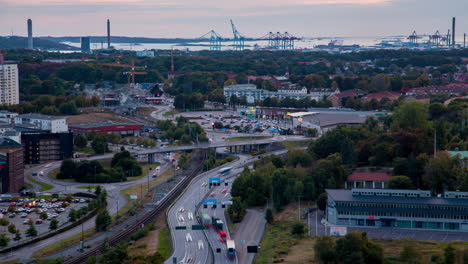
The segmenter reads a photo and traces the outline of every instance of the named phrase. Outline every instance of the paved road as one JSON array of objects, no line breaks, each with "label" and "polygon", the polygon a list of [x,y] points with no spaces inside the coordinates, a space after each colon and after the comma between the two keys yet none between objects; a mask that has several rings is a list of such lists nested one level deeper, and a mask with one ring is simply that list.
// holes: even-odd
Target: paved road
[{"label": "paved road", "polygon": [[[165,262],[168,264],[173,263],[172,260],[176,256],[178,263],[209,263],[209,247],[202,230],[192,230],[190,225],[198,224],[196,216],[196,206],[210,191],[205,183],[208,183],[209,177],[218,177],[217,169],[198,175],[190,184],[183,194],[170,209],[168,213],[168,221],[173,243],[174,250],[172,256]],[[241,155],[239,159],[228,166],[235,168],[242,167],[249,157],[245,155]],[[187,226],[187,230],[176,230],[175,226]],[[239,168],[236,173],[240,172]]]},{"label": "paved road", "polygon": [[262,238],[266,221],[264,217],[264,212],[257,210],[251,209],[247,209],[246,216],[245,214],[243,221],[239,225],[235,234],[233,237],[236,243],[238,259],[238,263],[252,263],[255,256],[255,254],[247,253],[246,246],[251,245],[259,245]]}]

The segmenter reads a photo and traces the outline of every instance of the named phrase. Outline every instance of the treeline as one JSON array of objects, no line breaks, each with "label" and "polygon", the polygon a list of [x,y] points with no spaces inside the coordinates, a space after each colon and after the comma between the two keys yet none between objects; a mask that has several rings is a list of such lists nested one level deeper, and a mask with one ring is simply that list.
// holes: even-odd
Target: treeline
[{"label": "treeline", "polygon": [[126,181],[126,177],[140,176],[142,173],[142,169],[133,156],[127,151],[123,151],[115,154],[111,161],[111,168],[104,168],[99,161],[89,161],[85,160],[77,162],[70,160],[64,160],[57,175],[57,179],[73,179],[79,182],[107,183],[112,182],[119,182]]},{"label": "treeline", "polygon": [[94,107],[99,106],[100,101],[99,97],[95,96],[88,98],[82,95],[74,96],[76,95],[62,96],[58,96],[42,95],[37,97],[31,101],[24,102],[20,102],[20,104],[8,106],[4,105],[0,106],[0,110],[7,110],[12,112],[16,112],[21,114],[26,113],[40,113],[46,115],[73,115],[78,114],[78,107]]},{"label": "treeline", "polygon": [[171,143],[177,142],[181,144],[190,144],[200,142],[207,142],[208,140],[206,134],[201,126],[197,123],[191,122],[186,118],[182,117],[178,117],[175,123],[170,120],[158,120],[156,126],[160,130],[158,138],[167,140]]}]

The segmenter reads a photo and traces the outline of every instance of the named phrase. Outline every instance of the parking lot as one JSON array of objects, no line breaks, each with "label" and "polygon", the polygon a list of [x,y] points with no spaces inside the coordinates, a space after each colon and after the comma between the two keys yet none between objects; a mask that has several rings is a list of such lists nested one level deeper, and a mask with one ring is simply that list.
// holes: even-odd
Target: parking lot
[{"label": "parking lot", "polygon": [[[69,203],[64,200],[54,199],[47,200],[41,199],[29,199],[20,199],[16,202],[10,201],[0,201],[0,218],[6,219],[11,223],[15,225],[17,229],[21,231],[22,240],[27,239],[25,233],[29,226],[30,221],[33,223],[39,235],[48,231],[49,231],[50,222],[54,219],[59,221],[58,225],[59,227],[69,222],[68,216],[71,209],[77,210],[89,203],[84,199],[74,199]],[[9,233],[7,227],[0,227],[1,233],[7,233],[12,239],[14,235]],[[42,212],[47,213],[47,217],[44,221],[40,217]]]},{"label": "parking lot", "polygon": [[[367,232],[368,237],[376,239],[400,239],[411,238],[422,241],[468,241],[468,232],[452,231],[424,230],[406,229],[401,228],[367,227],[347,227],[347,232],[357,231],[362,232]],[[320,221],[324,215],[320,211],[316,217],[317,210],[309,214],[309,218],[304,221],[309,224],[311,228],[311,235],[314,236],[316,235],[321,236],[325,235],[325,226]],[[329,234],[329,227],[326,233]],[[317,224],[315,221],[317,218]]]}]

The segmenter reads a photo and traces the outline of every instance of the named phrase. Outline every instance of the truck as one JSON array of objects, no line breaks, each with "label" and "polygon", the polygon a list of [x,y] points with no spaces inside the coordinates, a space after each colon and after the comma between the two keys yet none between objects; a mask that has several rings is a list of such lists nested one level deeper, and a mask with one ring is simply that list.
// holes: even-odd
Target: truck
[{"label": "truck", "polygon": [[200,212],[199,216],[203,226],[206,228],[212,227],[213,226],[212,222],[212,218],[205,212]]}]

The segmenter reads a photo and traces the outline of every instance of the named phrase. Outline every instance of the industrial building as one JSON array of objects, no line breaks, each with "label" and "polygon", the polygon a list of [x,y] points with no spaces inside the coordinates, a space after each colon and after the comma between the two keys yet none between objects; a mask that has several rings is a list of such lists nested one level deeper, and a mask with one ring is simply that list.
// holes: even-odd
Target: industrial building
[{"label": "industrial building", "polygon": [[[274,98],[282,99],[289,98],[297,100],[305,99],[316,100],[320,100],[324,97],[322,95],[325,91],[320,91],[319,93],[315,93],[315,92],[311,94],[306,92],[304,93],[305,90],[296,86],[292,86],[290,90],[289,87],[280,88],[282,89],[277,92],[261,89],[257,89],[256,85],[252,84],[238,84],[236,85],[231,85],[224,87],[224,95],[228,103],[231,97],[231,96],[235,95],[239,98],[246,97],[248,103],[253,104],[257,100],[263,100],[267,98]],[[333,88],[329,90],[335,91]]]},{"label": "industrial building", "polygon": [[117,134],[121,136],[139,136],[143,125],[138,124],[122,123],[115,123],[111,121],[106,121],[104,122],[90,123],[74,124],[69,126],[70,130],[74,133],[79,134],[88,134],[93,132],[98,133],[108,133]]},{"label": "industrial building", "polygon": [[396,228],[426,229],[431,230],[447,230],[468,231],[468,192],[446,192],[442,195],[432,196],[430,191],[414,190],[367,189],[338,190],[334,189],[327,189],[327,200],[326,217],[329,225],[347,226],[387,227]]},{"label": "industrial building", "polygon": [[23,150],[22,146],[18,143],[8,138],[0,137],[0,193],[16,193],[20,191],[24,184],[24,175],[23,154]]},{"label": "industrial building", "polygon": [[19,104],[19,81],[18,68],[17,64],[3,64],[3,60],[0,58],[0,105],[14,105]]},{"label": "industrial building", "polygon": [[84,53],[89,53],[91,52],[90,45],[90,37],[82,37],[80,38],[81,46],[81,52]]}]

